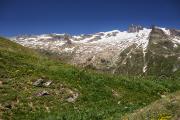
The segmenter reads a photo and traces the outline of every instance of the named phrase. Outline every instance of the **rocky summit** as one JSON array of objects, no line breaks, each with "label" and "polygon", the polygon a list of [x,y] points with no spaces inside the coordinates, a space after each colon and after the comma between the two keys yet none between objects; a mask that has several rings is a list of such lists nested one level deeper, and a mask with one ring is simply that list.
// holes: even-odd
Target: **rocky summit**
[{"label": "rocky summit", "polygon": [[93,34],[84,34],[77,36],[73,36],[65,34],[51,34],[35,35],[31,35],[17,36],[10,39],[24,46],[36,49],[48,53],[55,54],[62,60],[66,62],[74,65],[97,70],[119,74],[152,74],[165,75],[178,74],[180,67],[180,31],[173,29],[168,29],[154,26],[150,29],[137,25],[131,25],[128,31],[123,31],[115,30],[107,32],[101,32]]}]

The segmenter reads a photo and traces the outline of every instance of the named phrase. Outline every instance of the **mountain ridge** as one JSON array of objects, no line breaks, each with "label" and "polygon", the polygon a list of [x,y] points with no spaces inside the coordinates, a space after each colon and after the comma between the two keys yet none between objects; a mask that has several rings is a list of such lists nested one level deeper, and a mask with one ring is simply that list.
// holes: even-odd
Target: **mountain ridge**
[{"label": "mountain ridge", "polygon": [[[82,67],[86,67],[102,71],[108,71],[112,73],[125,74],[151,74],[150,70],[146,70],[152,66],[145,61],[150,61],[150,56],[146,57],[146,53],[150,54],[150,46],[161,46],[162,44],[161,50],[177,53],[175,60],[177,64],[171,66],[178,66],[172,69],[171,73],[179,71],[179,62],[180,54],[179,56],[180,38],[178,30],[162,28],[154,26],[150,29],[144,28],[140,26],[131,25],[128,31],[123,31],[115,30],[107,32],[101,32],[93,34],[84,35],[76,36],[72,36],[65,34],[52,34],[26,37],[28,36],[17,37],[11,40],[16,42],[27,47],[37,49],[55,54],[61,59],[68,63]],[[162,41],[157,43],[155,42],[149,42],[151,41],[155,41],[151,39],[156,39],[156,41]],[[171,46],[163,45],[165,41]],[[166,53],[167,60],[169,55]],[[160,73],[164,74],[167,72],[160,72]],[[160,68],[161,69],[165,69],[164,67]],[[153,32],[157,30],[159,32]]]}]

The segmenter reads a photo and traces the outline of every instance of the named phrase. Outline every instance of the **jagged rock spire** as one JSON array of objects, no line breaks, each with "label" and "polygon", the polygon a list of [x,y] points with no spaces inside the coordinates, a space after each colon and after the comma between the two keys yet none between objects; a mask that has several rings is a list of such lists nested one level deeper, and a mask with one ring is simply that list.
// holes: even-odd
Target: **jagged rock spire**
[{"label": "jagged rock spire", "polygon": [[129,26],[128,32],[131,33],[138,32],[140,32],[138,31],[143,29],[143,27],[139,25],[133,25],[133,24]]}]

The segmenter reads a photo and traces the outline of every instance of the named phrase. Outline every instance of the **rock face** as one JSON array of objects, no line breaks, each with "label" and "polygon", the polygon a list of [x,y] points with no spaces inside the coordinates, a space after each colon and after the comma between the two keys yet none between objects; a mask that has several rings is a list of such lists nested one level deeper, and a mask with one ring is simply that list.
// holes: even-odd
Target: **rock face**
[{"label": "rock face", "polygon": [[172,36],[180,36],[180,30],[170,29],[170,32]]},{"label": "rock face", "polygon": [[152,74],[165,75],[176,74],[180,69],[180,38],[178,30],[168,29],[156,27],[152,27],[151,29],[147,29],[140,26],[131,25],[128,31],[120,32],[122,31],[117,30],[106,32],[101,32],[94,34],[83,35],[77,36],[72,36],[64,34],[55,34],[35,36],[24,36],[12,38],[12,40],[25,46],[32,48],[49,52],[54,53],[59,56],[59,58],[71,64],[92,69],[109,72],[119,74]]},{"label": "rock face", "polygon": [[149,43],[147,51],[147,57],[146,55],[148,70],[146,71],[150,74],[169,74],[169,75],[179,71],[180,67],[180,59],[179,61],[180,55],[180,40],[179,36],[169,36],[171,35],[170,31],[169,33],[157,28],[153,28],[150,35]]}]

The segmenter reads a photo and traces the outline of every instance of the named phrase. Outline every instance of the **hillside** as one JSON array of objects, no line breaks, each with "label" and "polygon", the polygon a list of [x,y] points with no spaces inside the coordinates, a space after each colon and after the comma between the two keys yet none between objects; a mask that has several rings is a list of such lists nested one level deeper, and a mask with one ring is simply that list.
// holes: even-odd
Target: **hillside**
[{"label": "hillside", "polygon": [[[30,48],[26,48],[18,44],[3,38],[0,38],[0,119],[7,120],[11,119],[16,120],[28,120],[32,119],[53,120],[57,119],[64,120],[90,120],[88,119],[97,120],[111,120],[120,119],[125,115],[132,113],[136,110],[144,107],[159,99],[166,97],[168,94],[177,92],[175,96],[179,96],[180,84],[180,79],[176,76],[170,77],[160,76],[162,77],[150,76],[121,76],[108,74],[98,73],[94,71],[83,68],[77,68],[59,61],[40,54]],[[173,112],[169,111],[163,111],[163,114],[171,115],[171,118],[176,117],[177,119],[178,112]],[[169,107],[168,109],[174,110],[174,107]],[[179,109],[178,105],[175,109]],[[158,116],[162,114],[157,114]]]},{"label": "hillside", "polygon": [[179,120],[180,116],[180,94],[178,90],[178,92],[176,92],[167,96],[163,96],[163,98],[154,102],[146,107],[135,111],[134,113],[128,114],[127,115],[123,117],[123,119],[138,120],[144,120],[148,118],[150,119],[159,120]]}]

